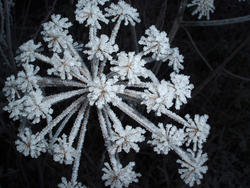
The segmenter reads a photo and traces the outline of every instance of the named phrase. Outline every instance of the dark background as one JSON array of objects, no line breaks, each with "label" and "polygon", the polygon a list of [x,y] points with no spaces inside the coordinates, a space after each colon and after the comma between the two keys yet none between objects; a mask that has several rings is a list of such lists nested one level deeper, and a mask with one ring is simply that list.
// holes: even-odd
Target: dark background
[{"label": "dark background", "polygon": [[[179,48],[180,52],[185,58],[185,70],[181,72],[192,77],[190,79],[195,87],[192,94],[192,99],[177,112],[181,115],[190,114],[208,114],[211,131],[207,141],[204,146],[204,151],[208,153],[209,159],[207,164],[209,169],[202,182],[201,187],[214,187],[245,188],[250,187],[250,53],[250,21],[242,23],[214,26],[194,27],[178,24],[179,27],[171,46]],[[1,110],[0,115],[0,188],[18,188],[22,187],[31,188],[46,188],[55,187],[61,180],[61,176],[70,177],[71,173],[71,167],[55,163],[50,155],[44,154],[37,159],[26,157],[16,151],[15,142],[19,121],[14,122],[8,118],[8,113]],[[75,40],[87,43],[88,31],[74,20],[75,3],[69,0],[15,0],[16,5],[12,8],[11,45],[4,49],[9,60],[13,61],[12,51],[15,57],[15,52],[20,45],[33,37],[37,42],[42,40],[40,35],[41,23],[47,21],[51,13],[61,14],[71,20],[74,25],[70,30]],[[132,160],[136,161],[136,171],[142,174],[138,184],[130,184],[130,187],[157,188],[187,187],[180,178],[177,170],[180,165],[176,164],[177,155],[171,151],[168,156],[158,155],[153,152],[152,148],[144,143],[139,153],[120,154],[124,164]],[[101,180],[103,156],[106,156],[100,129],[96,120],[95,110],[92,110],[82,158],[78,180],[93,188],[105,187]],[[180,0],[131,0],[133,6],[138,9],[142,22],[136,25],[137,39],[144,33],[145,29],[154,24],[162,31],[170,32],[177,14]],[[250,1],[240,3],[236,0],[215,0],[216,11],[211,16],[211,20],[223,19],[250,15]],[[117,42],[122,50],[132,51],[136,48],[132,35],[131,27],[122,26]],[[6,77],[15,72],[14,68],[7,65],[2,57],[0,57],[1,69],[0,87],[2,88]],[[159,79],[168,79],[170,71],[167,64],[163,64],[158,74]],[[192,8],[187,8],[182,19],[188,21],[198,21],[196,16],[191,16]],[[1,92],[0,93],[1,102],[0,109],[8,103]],[[103,33],[109,33],[112,28],[110,25],[103,29]],[[154,114],[150,114],[146,117],[154,118]],[[144,108],[140,108],[140,111],[146,112]]]}]

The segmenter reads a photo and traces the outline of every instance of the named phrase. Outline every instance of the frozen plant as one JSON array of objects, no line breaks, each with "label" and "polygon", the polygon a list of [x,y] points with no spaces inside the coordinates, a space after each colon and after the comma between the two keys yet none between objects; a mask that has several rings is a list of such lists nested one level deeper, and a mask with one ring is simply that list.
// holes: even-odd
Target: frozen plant
[{"label": "frozen plant", "polygon": [[[203,143],[206,142],[210,127],[207,123],[208,116],[195,114],[194,118],[187,114],[184,119],[173,111],[181,108],[191,96],[191,92],[194,86],[189,81],[190,77],[180,73],[184,68],[183,64],[184,60],[177,47],[172,48],[166,32],[159,31],[154,25],[148,28],[138,43],[142,46],[142,50],[138,53],[131,51],[120,51],[116,40],[121,24],[133,26],[140,21],[139,15],[136,9],[124,1],[120,0],[117,4],[111,3],[109,7],[101,8],[108,0],[79,0],[76,6],[75,16],[77,21],[89,29],[89,38],[82,50],[81,44],[75,42],[68,29],[72,26],[68,19],[58,15],[51,15],[51,21],[43,24],[42,34],[44,42],[35,43],[32,39],[19,47],[20,54],[16,58],[24,70],[7,78],[3,91],[9,103],[3,108],[10,113],[10,118],[17,120],[21,118],[26,118],[34,124],[41,122],[45,124],[41,130],[33,134],[30,128],[21,129],[16,142],[17,150],[25,155],[36,158],[42,153],[47,152],[53,156],[54,161],[68,165],[72,165],[72,175],[69,181],[63,176],[58,188],[81,188],[85,186],[78,182],[78,174],[82,150],[88,123],[90,108],[96,108],[100,128],[109,158],[109,162],[104,163],[102,180],[105,181],[105,185],[114,188],[128,187],[132,182],[138,182],[141,174],[134,171],[135,164],[134,160],[125,165],[119,158],[119,153],[123,152],[140,151],[140,143],[146,140],[144,135],[147,131],[152,135],[152,139],[147,141],[158,154],[168,154],[170,150],[176,152],[180,158],[177,162],[181,164],[180,174],[185,183],[191,186],[195,183],[200,184],[203,175],[208,170],[205,164],[208,155],[202,152]],[[172,70],[169,80],[159,80],[153,72],[145,66],[149,63],[159,61],[166,62]],[[160,121],[152,122],[141,113],[137,111],[131,101],[135,101],[139,105],[145,106],[148,113],[152,111],[158,116],[166,116],[177,123],[166,125]],[[125,125],[117,115],[117,108],[135,121],[133,125]],[[111,22],[115,22],[110,35],[103,34],[101,28]],[[49,90],[43,89],[48,87],[59,88],[61,92],[53,93]],[[56,115],[52,108],[60,104],[60,108],[65,107]],[[47,47],[51,55],[41,52],[41,47]],[[39,70],[48,67],[40,76]],[[68,122],[76,114],[72,125]],[[147,62],[150,56],[154,61]],[[69,133],[63,129],[68,126]],[[72,103],[62,103],[66,100]],[[44,64],[39,68],[38,63]],[[44,76],[47,72],[48,76]]]},{"label": "frozen plant", "polygon": [[192,0],[187,6],[187,7],[191,7],[195,6],[196,8],[193,10],[192,15],[198,14],[198,19],[201,19],[204,15],[208,21],[210,18],[210,13],[213,13],[215,11],[214,0]]}]

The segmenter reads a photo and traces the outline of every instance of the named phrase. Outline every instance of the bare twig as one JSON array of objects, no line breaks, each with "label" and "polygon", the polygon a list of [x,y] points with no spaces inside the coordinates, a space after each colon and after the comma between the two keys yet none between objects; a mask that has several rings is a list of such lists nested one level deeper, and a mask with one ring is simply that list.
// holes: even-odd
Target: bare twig
[{"label": "bare twig", "polygon": [[245,81],[250,82],[250,78],[244,77],[233,73],[224,68],[223,70],[226,74],[230,75],[230,76],[235,78],[238,79]]},{"label": "bare twig", "polygon": [[191,35],[189,31],[183,26],[182,27],[186,33],[188,37],[191,42],[191,43],[198,54],[205,63],[206,65],[210,70],[211,71],[213,71],[213,68],[212,67],[206,59],[202,54],[198,48]]},{"label": "bare twig", "polygon": [[191,27],[195,27],[199,26],[203,27],[216,26],[221,26],[231,24],[241,23],[250,21],[250,15],[248,15],[246,16],[238,17],[226,19],[217,20],[207,21],[181,21],[181,25]]}]

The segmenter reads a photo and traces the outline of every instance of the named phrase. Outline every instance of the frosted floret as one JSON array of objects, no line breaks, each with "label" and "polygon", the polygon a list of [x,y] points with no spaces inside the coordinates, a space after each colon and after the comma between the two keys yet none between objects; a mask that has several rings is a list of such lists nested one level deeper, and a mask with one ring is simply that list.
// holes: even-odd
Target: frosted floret
[{"label": "frosted floret", "polygon": [[154,151],[159,154],[163,154],[167,155],[170,150],[171,150],[173,146],[180,146],[183,144],[185,135],[183,129],[177,129],[177,127],[172,125],[173,124],[168,124],[164,127],[162,123],[159,123],[158,126],[159,126],[159,130],[158,134],[152,134],[152,140],[147,142],[153,146],[154,146]]},{"label": "frosted floret", "polygon": [[214,2],[214,0],[191,0],[193,1],[186,6],[189,7],[196,6],[196,8],[192,13],[192,15],[198,14],[198,19],[201,19],[204,15],[208,21],[210,18],[210,13],[213,13],[215,9]]},{"label": "frosted floret", "polygon": [[64,55],[62,59],[60,58],[58,54],[53,54],[52,59],[51,57],[51,62],[52,62],[54,67],[50,69],[47,70],[47,71],[49,75],[53,74],[58,76],[62,78],[63,80],[67,79],[71,80],[72,78],[72,72],[73,72],[81,65],[79,61],[78,61],[76,57],[72,57],[72,56],[69,51],[64,51]]},{"label": "frosted floret", "polygon": [[61,164],[65,163],[66,164],[72,164],[72,163],[74,159],[74,155],[76,151],[69,143],[67,140],[67,135],[63,134],[62,137],[63,138],[58,138],[58,144],[54,144],[53,147],[53,159]]},{"label": "frosted floret", "polygon": [[103,107],[103,105],[108,104],[106,103],[112,102],[113,105],[116,105],[121,100],[117,95],[118,93],[122,93],[124,91],[125,87],[126,86],[120,85],[115,85],[118,80],[118,78],[116,77],[107,80],[105,75],[103,73],[101,76],[94,79],[94,81],[88,84],[89,88],[89,92],[90,92],[87,96],[89,100],[91,106],[95,104],[99,109]]},{"label": "frosted floret", "polygon": [[14,101],[17,95],[18,97],[19,95],[19,94],[17,90],[17,83],[14,75],[12,75],[6,78],[8,79],[5,81],[5,85],[2,91],[9,102],[12,101]]},{"label": "frosted floret", "polygon": [[129,52],[128,54],[124,52],[120,52],[118,55],[118,60],[111,61],[110,63],[114,65],[116,65],[110,69],[115,72],[120,76],[122,80],[128,79],[130,85],[131,84],[137,84],[141,82],[139,78],[140,77],[144,77],[144,78],[148,77],[147,69],[144,66],[146,62],[142,59],[140,54],[135,55],[135,52]]},{"label": "frosted floret", "polygon": [[179,110],[181,105],[187,103],[187,98],[191,98],[191,91],[194,87],[192,83],[191,85],[189,82],[189,76],[186,76],[182,74],[177,74],[173,72],[173,73],[170,74],[171,80],[174,86],[175,90],[175,99],[176,99],[175,103],[175,107],[178,111]]},{"label": "frosted floret", "polygon": [[59,188],[88,188],[84,185],[81,184],[83,183],[78,182],[73,185],[71,181],[68,182],[66,178],[64,177],[62,177],[61,180],[62,182],[56,186]]},{"label": "frosted floret", "polygon": [[51,17],[51,21],[47,22],[43,24],[42,24],[44,31],[46,31],[48,33],[52,31],[56,31],[61,32],[68,29],[68,28],[72,26],[72,23],[70,22],[68,22],[68,18],[62,18],[61,15],[58,14],[58,15],[53,14]]},{"label": "frosted floret", "polygon": [[85,6],[86,6],[87,3],[90,3],[96,5],[103,5],[110,0],[78,0],[77,4],[76,5],[77,8],[81,9]]},{"label": "frosted floret", "polygon": [[112,3],[109,8],[105,8],[106,14],[106,16],[110,17],[114,17],[112,20],[112,22],[114,22],[119,19],[125,21],[124,25],[128,25],[128,23],[129,23],[134,26],[135,24],[135,22],[140,23],[139,13],[136,11],[138,10],[132,7],[128,4],[122,0],[117,3],[119,4],[116,4]]},{"label": "frosted floret", "polygon": [[174,48],[172,49],[171,50],[171,54],[168,56],[167,57],[168,61],[169,59],[169,63],[168,65],[174,68],[172,69],[177,73],[179,73],[179,71],[184,69],[184,66],[182,64],[184,61],[184,57],[179,53],[179,49],[178,48]]},{"label": "frosted floret", "polygon": [[146,55],[150,53],[152,53],[152,57],[157,60],[162,60],[166,58],[166,56],[170,55],[171,53],[171,51],[168,37],[167,36],[166,32],[160,32],[153,24],[150,28],[145,31],[145,35],[148,37],[142,36],[139,42],[137,42],[141,45],[143,45],[143,54]]},{"label": "frosted floret", "polygon": [[48,145],[45,139],[43,139],[39,141],[36,140],[36,135],[32,134],[31,130],[28,128],[27,128],[20,130],[20,131],[18,135],[19,139],[18,138],[15,142],[17,150],[25,156],[30,156],[33,158],[37,158],[40,156],[41,152],[46,152],[47,147]]},{"label": "frosted floret", "polygon": [[125,129],[121,126],[114,126],[115,130],[116,131],[112,131],[112,135],[110,139],[113,143],[113,144],[110,151],[113,153],[120,152],[123,150],[127,153],[132,149],[136,151],[137,152],[139,152],[140,149],[137,143],[139,142],[143,142],[145,139],[145,137],[143,135],[146,131],[143,129],[139,127],[135,128],[131,128],[133,127],[127,125],[125,128]]},{"label": "frosted floret", "polygon": [[143,100],[141,103],[141,104],[145,104],[147,108],[147,109],[148,114],[151,110],[155,111],[157,116],[161,116],[161,113],[170,108],[173,104],[173,102],[175,94],[175,90],[170,83],[164,80],[162,80],[160,84],[151,84],[148,86],[148,90],[145,91],[142,95]]},{"label": "frosted floret", "polygon": [[76,20],[81,24],[86,21],[85,27],[86,26],[90,26],[94,27],[98,29],[101,29],[101,25],[100,25],[99,21],[103,22],[106,24],[108,24],[109,21],[106,19],[102,12],[97,5],[94,4],[90,2],[87,2],[84,6],[80,6],[80,4],[75,11]]},{"label": "frosted floret", "polygon": [[193,150],[195,151],[197,151],[197,145],[200,150],[202,147],[202,145],[206,140],[210,130],[210,126],[208,123],[207,125],[208,115],[203,115],[201,116],[196,114],[194,117],[194,120],[191,119],[189,114],[188,114],[184,117],[187,119],[188,123],[185,129],[186,135],[186,141],[187,139],[186,145],[189,146],[192,141],[193,145]]},{"label": "frosted floret", "polygon": [[71,35],[67,35],[68,32],[66,31],[62,31],[60,32],[56,30],[52,30],[47,32],[44,31],[40,33],[43,35],[44,35],[43,40],[48,43],[48,48],[50,48],[53,52],[57,53],[61,53],[62,51],[68,47],[68,44],[72,44],[73,42],[72,36]]},{"label": "frosted floret", "polygon": [[33,40],[30,40],[20,46],[18,49],[19,52],[20,50],[20,54],[15,58],[16,61],[20,61],[25,63],[34,62],[36,59],[35,55],[35,51],[36,51],[41,47],[41,43],[35,44]]},{"label": "frosted floret", "polygon": [[202,152],[203,151],[199,150],[196,155],[192,150],[188,149],[188,151],[192,160],[188,160],[190,161],[188,162],[181,160],[177,160],[177,163],[181,164],[182,169],[181,167],[178,171],[185,183],[189,185],[191,188],[196,182],[198,185],[202,182],[200,181],[203,177],[203,173],[204,174],[207,172],[208,168],[207,166],[204,166],[204,164],[208,159],[207,154],[202,154]]},{"label": "frosted floret", "polygon": [[45,119],[46,117],[48,121],[51,120],[51,116],[50,116],[53,112],[52,108],[51,110],[51,105],[45,101],[43,101],[44,98],[42,94],[41,90],[35,90],[37,91],[33,91],[25,98],[24,103],[24,111],[23,116],[27,117],[27,119],[32,120],[33,125],[34,124],[39,123],[41,118]]},{"label": "frosted floret", "polygon": [[112,58],[111,54],[118,51],[119,50],[117,45],[116,44],[112,44],[109,40],[108,36],[104,35],[101,35],[100,38],[96,37],[92,40],[88,42],[85,46],[85,47],[90,48],[90,50],[86,50],[83,52],[89,55],[88,58],[90,60],[94,58],[95,57],[102,61],[107,58],[108,60],[112,60]]},{"label": "frosted floret", "polygon": [[39,88],[38,83],[37,75],[36,75],[40,69],[37,65],[36,67],[33,65],[29,64],[25,63],[27,64],[23,64],[24,70],[25,71],[20,71],[17,76],[16,84],[17,84],[19,91],[20,89],[23,93],[27,93],[34,90]]},{"label": "frosted floret", "polygon": [[24,112],[24,101],[26,97],[24,97],[22,98],[17,100],[11,101],[8,103],[9,104],[2,109],[6,111],[9,113],[10,113],[9,118],[13,118],[13,120],[17,120],[21,118],[19,117],[22,117]]},{"label": "frosted floret", "polygon": [[138,182],[137,176],[138,177],[142,176],[141,175],[140,173],[135,173],[133,170],[134,165],[135,167],[135,162],[130,162],[127,166],[123,168],[121,164],[118,162],[117,162],[111,167],[108,162],[104,163],[104,167],[105,166],[102,170],[104,173],[102,177],[102,180],[105,181],[105,186],[109,186],[112,188],[117,188],[128,187],[130,183],[134,182]]}]

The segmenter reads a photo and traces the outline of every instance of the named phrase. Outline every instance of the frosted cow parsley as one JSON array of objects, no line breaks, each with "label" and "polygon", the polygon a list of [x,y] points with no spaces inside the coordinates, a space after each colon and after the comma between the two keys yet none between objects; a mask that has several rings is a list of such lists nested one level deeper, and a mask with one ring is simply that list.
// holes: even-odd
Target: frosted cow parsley
[{"label": "frosted cow parsley", "polygon": [[[158,30],[154,25],[148,28],[139,41],[143,51],[138,53],[121,51],[116,43],[116,38],[121,24],[133,26],[140,21],[139,15],[136,9],[122,0],[116,4],[112,3],[106,8],[101,7],[109,0],[79,0],[76,6],[75,16],[78,22],[89,28],[89,40],[82,49],[82,45],[74,41],[68,30],[72,25],[67,18],[64,18],[60,15],[51,15],[51,21],[43,24],[42,34],[44,42],[35,43],[32,39],[20,46],[16,60],[22,63],[23,70],[7,78],[3,91],[9,103],[4,108],[14,120],[25,118],[35,124],[40,122],[45,124],[41,130],[33,134],[30,128],[20,129],[16,143],[17,150],[25,155],[36,158],[42,153],[47,152],[53,155],[54,161],[68,165],[73,165],[72,175],[69,181],[63,176],[58,188],[81,188],[86,187],[77,180],[82,150],[87,129],[90,109],[94,107],[110,161],[104,163],[102,180],[112,188],[128,187],[132,182],[138,182],[141,174],[134,171],[135,162],[130,162],[126,165],[119,160],[119,153],[123,152],[140,151],[140,143],[146,139],[144,135],[148,131],[153,137],[148,143],[153,146],[153,150],[159,154],[168,154],[170,150],[176,152],[180,159],[176,162],[181,164],[180,174],[185,183],[191,186],[195,183],[199,184],[207,168],[205,164],[208,155],[202,153],[202,147],[209,133],[210,127],[207,123],[208,115],[195,115],[193,120],[189,114],[183,118],[171,110],[178,110],[191,96],[191,92],[194,86],[189,82],[189,76],[178,73],[184,69],[183,63],[184,59],[177,48],[172,48],[166,33]],[[169,80],[159,80],[151,70],[146,67],[149,57],[156,61],[166,62],[172,70]],[[156,118],[154,124],[134,108],[139,105],[146,107],[148,112],[154,111],[157,116],[166,116],[173,120],[174,124],[165,124]],[[116,114],[117,109],[134,120],[134,124],[127,125],[123,123]],[[102,33],[101,28],[111,21],[115,23],[110,34]],[[51,51],[48,56],[40,50],[41,45]],[[56,112],[52,110],[56,105],[60,105],[61,112]],[[201,12],[201,16],[204,15],[208,16],[210,9],[204,8],[205,12]],[[53,87],[54,93],[49,93],[53,90],[48,87]],[[39,67],[39,63],[47,64]],[[66,100],[72,102],[62,104]],[[70,125],[72,117],[76,117]],[[130,101],[137,102],[136,106]],[[47,67],[46,71],[40,69]],[[44,76],[45,72],[49,76]]]}]

